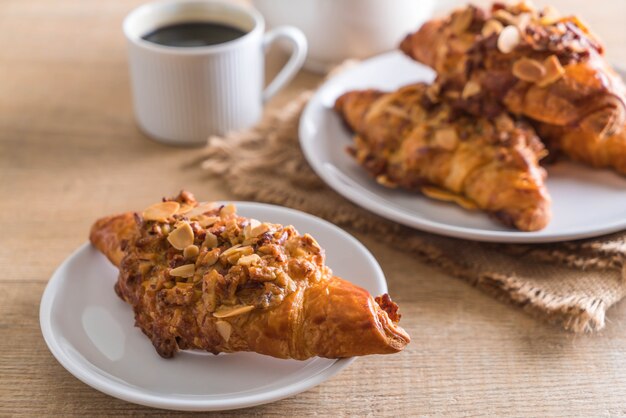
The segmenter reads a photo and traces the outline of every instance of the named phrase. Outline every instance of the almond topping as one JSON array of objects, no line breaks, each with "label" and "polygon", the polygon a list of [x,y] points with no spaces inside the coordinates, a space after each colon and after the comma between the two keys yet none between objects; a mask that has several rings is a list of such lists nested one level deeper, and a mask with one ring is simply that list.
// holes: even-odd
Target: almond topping
[{"label": "almond topping", "polygon": [[565,71],[557,57],[554,54],[544,60],[543,65],[545,69],[545,74],[542,80],[537,84],[541,87],[545,87],[555,82],[561,78],[565,72]]},{"label": "almond topping", "polygon": [[249,254],[251,255],[242,256],[242,257],[238,259],[237,264],[239,265],[248,266],[252,266],[257,264],[261,262],[261,258],[259,255],[255,254]]},{"label": "almond topping", "polygon": [[194,276],[195,270],[195,265],[193,264],[186,264],[170,270],[169,275],[175,277],[181,277],[185,278]]},{"label": "almond topping", "polygon": [[462,92],[462,99],[466,99],[477,94],[481,91],[481,85],[476,82],[471,80],[466,83]]},{"label": "almond topping", "polygon": [[246,239],[251,237],[250,233],[252,229],[257,227],[262,224],[261,223],[261,222],[255,219],[250,219],[248,223],[244,228],[244,236]]},{"label": "almond topping", "polygon": [[214,210],[217,206],[218,205],[214,202],[202,202],[197,205],[197,206],[192,208],[187,212],[187,216],[191,218],[196,218],[206,213]]},{"label": "almond topping", "polygon": [[219,249],[215,249],[211,251],[205,251],[200,253],[196,261],[196,265],[199,267],[210,267],[216,263],[219,257]]},{"label": "almond topping", "polygon": [[193,206],[189,204],[183,203],[177,211],[176,214],[184,214],[192,210],[193,208]]},{"label": "almond topping", "polygon": [[187,247],[193,244],[194,240],[194,234],[192,229],[190,225],[186,222],[182,222],[177,228],[168,235],[167,239],[170,244],[175,248],[179,250],[183,250]]},{"label": "almond topping", "polygon": [[153,205],[144,210],[142,215],[145,220],[152,221],[166,222],[168,218],[175,214],[180,207],[180,203],[173,201],[167,201],[165,202],[161,202]]},{"label": "almond topping", "polygon": [[250,238],[254,238],[259,236],[270,230],[270,226],[266,223],[262,223],[255,219],[251,219],[249,224],[244,228],[244,236],[246,239]]},{"label": "almond topping", "polygon": [[192,258],[196,257],[199,253],[199,248],[195,245],[189,245],[184,249],[183,254],[185,258]]},{"label": "almond topping", "polygon": [[210,216],[198,215],[196,218],[198,224],[204,228],[210,227],[211,226],[221,219],[220,217],[216,216]]},{"label": "almond topping", "polygon": [[215,248],[218,244],[218,240],[217,236],[212,233],[208,231],[206,233],[205,239],[201,247],[205,247],[211,249],[211,248]]},{"label": "almond topping", "polygon": [[500,52],[507,54],[511,52],[520,44],[521,38],[518,28],[512,25],[510,25],[505,27],[500,33],[497,42],[497,47]]},{"label": "almond topping", "polygon": [[551,25],[555,23],[560,19],[560,15],[559,13],[554,7],[550,6],[546,6],[543,10],[541,14],[540,24],[545,25]]},{"label": "almond topping", "polygon": [[458,136],[455,129],[452,127],[447,127],[435,131],[434,140],[435,145],[443,149],[448,150],[453,150],[457,146],[458,140]]},{"label": "almond topping", "polygon": [[240,247],[234,246],[223,252],[221,256],[222,260],[226,259],[230,264],[236,264],[241,257],[249,255],[254,253],[254,249],[250,246],[246,246]]},{"label": "almond topping", "polygon": [[221,208],[220,213],[220,217],[224,218],[235,213],[236,213],[236,209],[235,205],[231,204],[229,204]]},{"label": "almond topping", "polygon": [[503,23],[509,25],[515,24],[516,22],[516,18],[511,13],[504,9],[500,9],[496,11],[495,11],[492,16],[495,19],[497,19]]},{"label": "almond topping", "polygon": [[224,318],[231,317],[243,314],[252,311],[254,308],[254,306],[248,305],[249,306],[243,305],[239,305],[237,306],[222,306],[217,309],[213,314],[214,317],[219,318]]},{"label": "almond topping", "polygon": [[241,244],[236,244],[226,250],[222,253],[222,256],[226,256],[227,258],[230,254],[231,255],[237,251],[238,251],[239,248],[241,248]]},{"label": "almond topping", "polygon": [[493,34],[498,34],[502,31],[503,27],[502,23],[497,20],[491,19],[484,24],[482,29],[481,32],[482,36],[486,38],[492,35]]},{"label": "almond topping", "polygon": [[513,75],[521,80],[533,83],[536,83],[543,79],[546,73],[544,66],[538,61],[533,59],[525,58],[521,58],[514,63],[512,69]]},{"label": "almond topping", "polygon": [[225,342],[228,342],[230,338],[232,331],[232,327],[229,322],[223,321],[217,321],[216,324],[216,328],[221,337],[223,338]]}]

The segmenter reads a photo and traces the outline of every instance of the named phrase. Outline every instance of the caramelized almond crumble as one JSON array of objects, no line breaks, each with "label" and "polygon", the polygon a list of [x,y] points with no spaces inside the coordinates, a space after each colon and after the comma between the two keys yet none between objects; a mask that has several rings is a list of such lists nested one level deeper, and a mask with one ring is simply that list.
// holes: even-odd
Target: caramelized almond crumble
[{"label": "caramelized almond crumble", "polygon": [[[225,339],[229,339],[231,330],[226,320],[255,309],[268,309],[280,304],[285,297],[296,290],[300,284],[307,285],[331,276],[331,270],[324,265],[324,251],[309,234],[300,235],[294,227],[261,222],[239,216],[234,205],[223,206],[205,203],[197,203],[190,193],[182,193],[177,198],[154,205],[135,217],[139,230],[135,253],[125,257],[123,270],[132,280],[142,281],[137,292],[155,292],[157,304],[194,305],[208,314],[223,319],[218,330]],[[154,267],[142,268],[149,259]],[[142,294],[135,294],[136,300],[141,300]]]}]

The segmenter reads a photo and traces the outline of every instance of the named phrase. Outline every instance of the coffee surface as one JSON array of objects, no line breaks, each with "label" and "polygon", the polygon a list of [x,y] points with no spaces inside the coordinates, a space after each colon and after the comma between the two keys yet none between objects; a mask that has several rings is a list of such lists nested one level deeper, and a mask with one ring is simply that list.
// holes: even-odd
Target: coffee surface
[{"label": "coffee surface", "polygon": [[246,32],[238,28],[220,23],[204,22],[191,22],[165,26],[157,29],[143,36],[142,39],[161,45],[177,47],[197,47],[214,45],[232,41],[246,34]]}]

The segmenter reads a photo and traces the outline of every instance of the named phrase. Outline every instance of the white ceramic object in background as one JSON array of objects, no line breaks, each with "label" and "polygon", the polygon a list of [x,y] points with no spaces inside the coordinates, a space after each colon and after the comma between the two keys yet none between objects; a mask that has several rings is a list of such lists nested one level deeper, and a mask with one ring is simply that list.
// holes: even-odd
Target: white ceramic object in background
[{"label": "white ceramic object in background", "polygon": [[[264,34],[264,18],[254,9],[226,2],[205,0],[176,0],[144,4],[126,16],[123,26],[128,45],[130,71],[135,113],[140,127],[146,134],[162,142],[184,145],[205,144],[208,137],[213,134],[222,135],[232,130],[244,129],[253,125],[261,116],[263,103],[290,81],[301,67],[306,56],[307,44],[303,33],[294,27],[278,27]],[[144,35],[160,27],[184,22],[216,22],[236,27],[245,31],[245,35],[232,41],[210,46],[194,47],[175,47],[159,45],[142,39]],[[278,39],[283,39],[291,44],[292,54],[289,62],[263,92],[264,72],[264,51],[268,45]]]},{"label": "white ceramic object in background", "polygon": [[337,75],[321,86],[309,102],[300,121],[300,142],[305,156],[318,175],[335,190],[355,203],[393,221],[430,232],[461,238],[496,242],[529,243],[564,241],[601,235],[626,229],[626,178],[608,170],[593,169],[582,165],[564,161],[548,166],[547,186],[553,201],[553,218],[545,229],[537,232],[521,232],[506,227],[492,220],[482,212],[465,210],[453,204],[433,200],[418,194],[396,189],[385,188],[374,181],[344,150],[352,143],[352,136],[332,108],[337,97],[348,90],[374,88],[393,91],[401,86],[420,81],[429,82],[434,78],[433,71],[409,59],[399,52],[391,52],[365,61]]},{"label": "white ceramic object in background", "polygon": [[309,53],[304,68],[318,72],[324,72],[348,58],[364,58],[396,48],[404,36],[417,28],[432,15],[435,4],[435,0],[252,0],[255,6],[264,16],[270,28],[287,24],[300,28],[306,36],[309,44]]},{"label": "white ceramic object in background", "polygon": [[[240,353],[215,355],[197,351],[181,351],[172,359],[163,359],[156,352],[150,341],[134,324],[132,308],[117,297],[113,288],[119,272],[105,257],[89,244],[85,244],[65,260],[52,276],[44,292],[40,307],[40,324],[45,341],[56,359],[71,373],[85,383],[107,394],[131,402],[159,408],[202,411],[242,408],[278,400],[309,389],[330,378],[352,362],[352,358],[335,360],[315,358],[306,361],[282,360],[253,353]],[[349,280],[376,295],[388,292],[382,270],[370,252],[354,238],[336,226],[313,216],[287,208],[251,202],[235,202],[241,215],[275,223],[292,224],[302,233],[311,233],[326,251],[327,263],[335,274]]]}]

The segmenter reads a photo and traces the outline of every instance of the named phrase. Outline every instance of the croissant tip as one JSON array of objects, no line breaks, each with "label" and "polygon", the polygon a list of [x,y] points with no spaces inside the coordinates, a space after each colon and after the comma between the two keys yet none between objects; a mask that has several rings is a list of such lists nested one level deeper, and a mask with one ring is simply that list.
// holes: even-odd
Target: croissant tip
[{"label": "croissant tip", "polygon": [[398,325],[401,316],[398,311],[398,305],[392,301],[389,295],[386,293],[375,298],[375,302],[379,305],[380,309],[378,312],[379,319],[383,327],[387,341],[387,345],[395,352],[398,352],[404,349],[410,342],[410,337],[404,329]]}]

